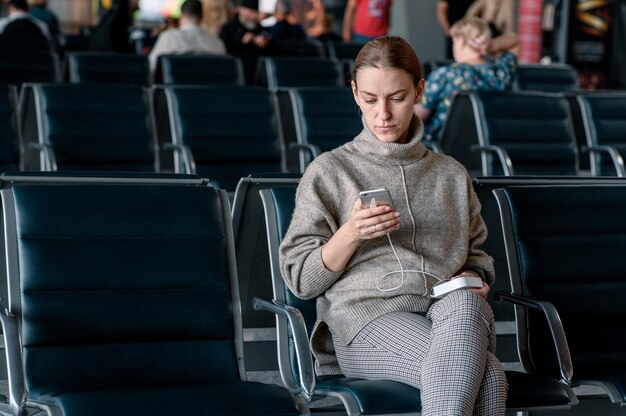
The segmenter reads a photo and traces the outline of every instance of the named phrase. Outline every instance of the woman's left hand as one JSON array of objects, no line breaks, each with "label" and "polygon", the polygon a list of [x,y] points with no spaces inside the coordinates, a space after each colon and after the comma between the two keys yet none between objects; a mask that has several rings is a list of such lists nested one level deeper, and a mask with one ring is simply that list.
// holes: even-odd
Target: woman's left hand
[{"label": "woman's left hand", "polygon": [[[465,289],[471,291],[476,294],[486,299],[490,290],[490,285],[484,281],[483,280],[483,284],[482,288],[471,288]],[[458,275],[453,277],[452,278],[452,279],[465,276],[470,277],[477,277],[468,273],[462,273]]]}]

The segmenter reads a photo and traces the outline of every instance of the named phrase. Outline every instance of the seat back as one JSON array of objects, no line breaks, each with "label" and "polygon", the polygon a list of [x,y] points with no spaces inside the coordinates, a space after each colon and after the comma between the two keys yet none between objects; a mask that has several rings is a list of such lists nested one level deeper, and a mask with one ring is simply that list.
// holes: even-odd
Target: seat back
[{"label": "seat back", "polygon": [[232,208],[232,216],[239,287],[241,300],[243,327],[247,334],[252,334],[249,341],[245,342],[246,366],[246,371],[265,371],[277,369],[275,349],[267,349],[268,343],[275,343],[275,318],[269,313],[253,310],[252,303],[254,297],[272,298],[272,283],[265,219],[259,191],[263,189],[285,187],[291,188],[296,187],[300,178],[300,174],[253,174],[247,177],[241,178],[235,191]]},{"label": "seat back", "polygon": [[237,380],[243,375],[235,262],[228,200],[224,192],[209,186],[127,185],[115,184],[85,185],[70,184],[53,186],[39,185],[19,186],[1,190],[5,217],[9,283],[9,309],[18,318],[21,334],[26,390],[112,388],[125,385],[161,386]]},{"label": "seat back", "polygon": [[[588,147],[606,146],[612,148],[619,156],[626,157],[626,120],[623,115],[626,111],[626,94],[614,92],[612,93],[599,93],[580,95],[577,98],[583,118],[585,134],[587,138]],[[609,176],[621,174],[608,154],[604,153],[593,153],[591,159],[591,173],[594,175]]]},{"label": "seat back", "polygon": [[453,157],[463,164],[472,177],[481,175],[482,169],[480,152],[473,150],[472,147],[479,144],[475,109],[472,104],[470,93],[460,92],[453,99],[440,136],[431,138],[438,143],[443,153]]},{"label": "seat back", "polygon": [[328,53],[328,57],[340,60],[346,59],[354,61],[360,51],[364,45],[364,43],[356,42],[327,42]]},{"label": "seat back", "polygon": [[0,85],[0,172],[11,171],[19,170],[19,131],[17,125],[17,92],[15,87],[4,84]]},{"label": "seat back", "polygon": [[12,84],[20,86],[24,83],[29,82],[56,82],[60,80],[59,60],[57,55],[48,51],[30,51],[27,49],[17,51],[14,49],[0,51],[0,83]]},{"label": "seat back", "polygon": [[[340,87],[344,86],[344,79],[341,68],[338,61],[332,59],[305,57],[284,57],[264,57],[260,60],[258,70],[260,76],[266,78],[266,86],[270,89],[297,87]],[[258,82],[263,85],[262,81]]]},{"label": "seat back", "polygon": [[[578,171],[578,153],[569,105],[565,97],[558,95],[542,93],[504,93],[483,92],[470,95],[477,119],[478,140],[481,146],[495,146],[507,153],[510,158],[514,175],[576,175]],[[483,176],[498,175],[503,173],[502,164],[498,158],[487,155],[482,157]]]},{"label": "seat back", "polygon": [[282,39],[273,42],[271,45],[271,53],[276,56],[290,56],[305,57],[320,58],[324,57],[324,48],[321,41],[314,39]]},{"label": "seat back", "polygon": [[24,121],[22,135],[26,153],[25,162],[27,170],[106,171],[132,171],[155,172],[155,140],[153,134],[153,122],[148,93],[143,87],[130,85],[78,84],[37,84],[27,86],[23,94],[22,107]]},{"label": "seat back", "polygon": [[17,18],[5,26],[0,36],[0,50],[22,50],[32,52],[52,52],[53,46],[50,40],[33,21],[23,18]]},{"label": "seat back", "polygon": [[[350,141],[363,129],[362,121],[351,91],[345,88],[327,87],[311,87],[309,88],[294,88],[289,90],[291,101],[297,143],[304,146],[314,146],[318,152],[329,151]],[[301,172],[304,170],[314,155],[309,151],[301,151],[299,157]]]},{"label": "seat back", "polygon": [[158,84],[173,85],[244,85],[244,79],[243,67],[240,59],[236,57],[227,55],[194,54],[192,55],[160,55],[154,75],[154,83]]},{"label": "seat back", "polygon": [[[280,269],[278,249],[288,229],[295,206],[296,186],[291,187],[271,188],[259,191],[264,207],[272,280],[273,296],[276,301],[296,308],[302,313],[308,334],[310,334],[316,321],[316,299],[308,300],[300,299],[293,294],[284,283]],[[282,379],[286,387],[293,391],[299,390],[298,383],[299,378],[296,352],[287,321],[283,316],[277,316],[277,326],[278,360]]]},{"label": "seat back", "polygon": [[[626,245],[626,219],[623,214],[623,207],[626,202],[626,186],[622,185],[588,185],[507,187],[495,191],[502,219],[507,259],[513,292],[553,304],[558,312],[567,336],[575,377],[582,380],[591,372],[626,364],[626,356],[622,347],[626,339],[622,317],[626,312],[623,299],[626,294],[626,285],[620,264]],[[547,372],[555,369],[554,353],[545,339],[550,339],[546,322],[539,312],[516,309],[518,328],[518,344],[525,367]]]},{"label": "seat back", "polygon": [[150,72],[148,58],[142,55],[116,53],[96,52],[74,52],[67,55],[66,59],[67,71],[67,80],[71,83],[94,83],[117,84],[128,84],[146,86],[150,84]]},{"label": "seat back", "polygon": [[574,91],[579,90],[578,75],[576,69],[567,64],[552,64],[548,65],[538,64],[519,64],[517,70],[517,89],[523,91],[532,91],[555,92]]},{"label": "seat back", "polygon": [[209,178],[225,190],[234,191],[240,178],[246,176],[252,172],[283,172],[284,151],[279,130],[274,98],[271,92],[261,88],[251,87],[222,86],[206,87],[177,86],[165,88],[172,129],[172,142],[174,146],[183,146],[191,150],[196,171],[200,176]]}]

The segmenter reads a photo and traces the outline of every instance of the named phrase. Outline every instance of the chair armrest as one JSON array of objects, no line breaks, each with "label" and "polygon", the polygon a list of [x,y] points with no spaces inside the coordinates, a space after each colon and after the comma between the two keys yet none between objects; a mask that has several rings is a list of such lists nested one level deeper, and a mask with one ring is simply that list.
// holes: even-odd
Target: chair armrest
[{"label": "chair armrest", "polygon": [[587,150],[592,155],[596,153],[601,153],[603,152],[608,153],[612,161],[616,171],[617,177],[626,177],[626,168],[622,157],[618,151],[613,146],[601,145],[594,146],[583,146],[581,150]]},{"label": "chair armrest", "polygon": [[442,153],[444,153],[439,143],[440,142],[434,141],[436,140],[424,139],[426,140],[422,140],[422,143],[430,150],[436,153],[444,154]]},{"label": "chair armrest", "polygon": [[289,145],[289,149],[295,149],[301,151],[307,152],[310,154],[311,158],[315,158],[321,154],[321,150],[318,145],[308,144],[294,143],[290,143]]},{"label": "chair armrest", "polygon": [[490,145],[486,146],[478,145],[473,145],[469,148],[473,151],[480,151],[483,155],[489,152],[494,153],[498,156],[501,165],[505,176],[513,176],[513,169],[512,162],[508,154],[504,149],[499,146]]},{"label": "chair armrest", "polygon": [[163,144],[163,150],[173,150],[175,157],[175,173],[196,174],[196,168],[194,159],[191,151],[189,147],[185,145],[181,144],[176,144],[169,142]]},{"label": "chair armrest", "polygon": [[301,313],[298,309],[273,300],[272,301],[258,297],[254,297],[252,301],[252,307],[256,310],[265,310],[287,319],[293,339],[298,365],[298,371],[300,379],[300,393],[307,402],[311,401],[315,388],[315,376],[312,355],[310,349],[308,336],[304,319]]},{"label": "chair armrest", "polygon": [[495,301],[500,302],[504,301],[542,312],[547,321],[554,344],[561,376],[561,382],[570,386],[573,374],[573,367],[569,348],[565,332],[559,315],[554,305],[550,302],[538,300],[512,293],[506,292],[496,292],[494,296]]},{"label": "chair armrest", "polygon": [[39,143],[33,143],[28,143],[25,149],[25,154],[27,154],[31,151],[37,151],[40,155],[40,166],[43,171],[57,171],[57,166],[56,159],[53,150],[49,144]]},{"label": "chair armrest", "polygon": [[23,364],[18,326],[16,318],[5,309],[0,312],[0,322],[2,327],[5,346],[6,360],[8,375],[9,405],[11,414],[16,416],[21,415],[24,410],[26,398],[25,387],[23,373]]}]

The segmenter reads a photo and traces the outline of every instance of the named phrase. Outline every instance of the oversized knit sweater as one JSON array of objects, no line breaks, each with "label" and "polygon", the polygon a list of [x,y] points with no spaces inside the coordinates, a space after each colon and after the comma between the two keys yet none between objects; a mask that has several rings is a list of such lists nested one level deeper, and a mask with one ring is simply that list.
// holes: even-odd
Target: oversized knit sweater
[{"label": "oversized knit sweater", "polygon": [[313,331],[311,342],[319,374],[339,373],[330,332],[346,345],[369,321],[393,311],[426,312],[433,301],[426,295],[437,279],[421,273],[405,272],[403,285],[393,290],[383,291],[378,289],[398,286],[401,281],[400,272],[381,279],[387,273],[401,269],[386,236],[362,242],[342,272],[332,272],[323,265],[321,248],[349,218],[360,191],[384,187],[389,190],[396,210],[400,212],[401,227],[389,235],[404,270],[422,270],[444,279],[464,271],[479,276],[491,285],[494,279],[492,258],[479,249],[488,234],[480,213],[481,206],[474,192],[465,168],[453,158],[428,151],[421,142],[423,127],[418,118],[414,116],[411,140],[406,144],[381,142],[367,127],[352,141],[332,151],[321,154],[309,165],[298,187],[295,210],[288,230],[280,247],[280,260],[282,275],[287,285],[296,296],[306,299],[317,298],[317,322]]}]

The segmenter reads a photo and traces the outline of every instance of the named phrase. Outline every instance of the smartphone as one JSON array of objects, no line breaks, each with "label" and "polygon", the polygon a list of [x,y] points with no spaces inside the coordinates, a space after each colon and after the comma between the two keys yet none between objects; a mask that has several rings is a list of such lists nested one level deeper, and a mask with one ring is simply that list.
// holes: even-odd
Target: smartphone
[{"label": "smartphone", "polygon": [[372,199],[374,199],[377,206],[385,205],[389,206],[393,210],[395,210],[390,194],[388,190],[384,188],[380,188],[378,189],[368,190],[360,192],[359,194],[361,202],[364,207],[370,207]]}]

